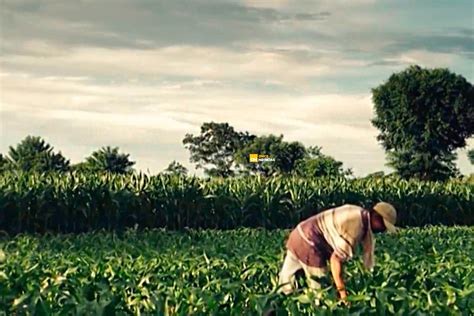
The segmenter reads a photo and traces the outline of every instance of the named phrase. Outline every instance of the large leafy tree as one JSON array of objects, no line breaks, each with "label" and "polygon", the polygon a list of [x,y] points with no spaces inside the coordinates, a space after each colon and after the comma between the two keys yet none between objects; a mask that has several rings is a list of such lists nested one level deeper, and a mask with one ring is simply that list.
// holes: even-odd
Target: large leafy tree
[{"label": "large leafy tree", "polygon": [[10,163],[9,159],[2,154],[0,152],[0,172],[5,171],[9,169],[10,169]]},{"label": "large leafy tree", "polygon": [[474,148],[472,151],[471,149],[468,153],[468,157],[472,165],[473,164],[474,166]]},{"label": "large leafy tree", "polygon": [[186,175],[187,175],[188,171],[186,167],[185,167],[180,163],[176,161],[172,161],[168,166],[162,173],[167,174]]},{"label": "large leafy tree", "polygon": [[93,152],[90,157],[87,157],[85,163],[80,164],[77,166],[78,170],[88,171],[95,172],[108,172],[118,174],[126,174],[131,172],[134,170],[132,168],[135,162],[129,159],[129,154],[120,153],[118,147],[113,147],[107,146]]},{"label": "large leafy tree", "polygon": [[62,152],[55,153],[53,147],[40,137],[36,136],[28,136],[15,147],[10,146],[8,157],[8,165],[13,169],[25,171],[35,171],[39,172],[58,171],[68,171],[70,163],[61,153]]},{"label": "large leafy tree", "polygon": [[201,127],[201,133],[196,136],[190,134],[186,134],[183,143],[190,152],[190,161],[196,164],[196,168],[204,170],[205,174],[209,176],[230,177],[235,175],[235,161],[234,157],[237,151],[244,147],[248,143],[256,137],[247,133],[239,132],[235,131],[233,127],[227,123],[205,122]]},{"label": "large leafy tree", "polygon": [[351,169],[344,170],[342,162],[338,161],[332,157],[327,155],[322,154],[320,147],[309,147],[306,151],[305,157],[297,162],[295,170],[295,174],[306,177],[338,177],[351,175],[352,173]]},{"label": "large leafy tree", "polygon": [[[278,136],[272,135],[253,138],[253,141],[239,151],[236,155],[236,158],[241,174],[258,174],[266,176],[289,174],[294,170],[298,161],[304,157],[306,153],[304,145],[298,142],[287,142],[283,140],[283,135]],[[265,161],[256,163],[248,161],[250,154],[268,155],[275,160],[273,161]]]},{"label": "large leafy tree", "polygon": [[447,69],[427,69],[416,66],[412,66],[401,72],[394,74],[384,83],[372,90],[375,109],[375,117],[371,123],[380,130],[378,138],[387,152],[389,165],[393,167],[401,177],[406,178],[412,177],[427,180],[443,180],[459,174],[454,162],[456,158],[455,149],[466,146],[466,139],[474,134],[474,88],[464,77],[452,73]]}]

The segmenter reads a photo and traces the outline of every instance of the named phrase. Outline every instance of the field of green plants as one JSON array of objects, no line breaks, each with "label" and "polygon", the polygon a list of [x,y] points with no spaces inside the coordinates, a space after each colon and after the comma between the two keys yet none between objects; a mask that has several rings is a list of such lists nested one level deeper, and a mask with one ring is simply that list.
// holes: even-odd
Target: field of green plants
[{"label": "field of green plants", "polygon": [[141,228],[166,228],[174,230],[188,228],[230,229],[244,227],[289,228],[318,211],[346,203],[370,207],[378,201],[389,201],[398,209],[398,226],[423,226],[428,224],[459,225],[474,225],[474,183],[454,181],[446,182],[425,182],[413,180],[381,179],[348,179],[280,177],[267,178],[257,177],[221,179],[209,179],[193,177],[151,176],[136,174],[124,176],[73,173],[61,174],[7,173],[0,174],[0,229],[10,234],[55,232],[74,233],[103,229],[117,231],[137,225]]},{"label": "field of green plants", "polygon": [[187,315],[257,315],[270,308],[274,308],[278,315],[470,315],[474,312],[474,227],[434,227],[405,229],[396,235],[377,235],[376,252],[376,267],[372,274],[364,270],[359,257],[349,262],[346,269],[346,280],[352,306],[339,306],[329,278],[320,294],[309,293],[302,277],[299,281],[301,287],[292,295],[285,297],[276,293],[277,274],[282,263],[284,252],[283,245],[289,230],[242,229],[234,230],[187,230],[176,232],[160,229],[140,231],[128,230],[121,233],[101,232],[64,235],[20,235],[0,238],[0,305],[4,315],[34,314],[38,315],[61,314],[103,315],[126,314]]},{"label": "field of green plants", "polygon": [[[396,179],[358,179],[278,177],[268,178],[256,177],[223,179],[134,174],[124,176],[75,173],[49,174],[5,172],[0,175],[0,315],[100,314],[215,315],[257,315],[272,308],[280,315],[331,315],[335,314],[384,315],[392,314],[407,315],[470,315],[474,314],[474,225],[473,183],[459,181],[439,182],[408,181]],[[285,239],[293,225],[321,210],[346,203],[368,207],[381,200],[390,201],[398,209],[398,226],[409,227],[397,235],[379,235],[376,246],[377,266],[372,274],[364,270],[358,257],[347,265],[346,276],[351,304],[349,308],[338,304],[330,277],[326,280],[324,289],[317,293],[308,292],[303,278],[299,280],[299,290],[288,298],[277,293],[277,276],[283,260]]]}]

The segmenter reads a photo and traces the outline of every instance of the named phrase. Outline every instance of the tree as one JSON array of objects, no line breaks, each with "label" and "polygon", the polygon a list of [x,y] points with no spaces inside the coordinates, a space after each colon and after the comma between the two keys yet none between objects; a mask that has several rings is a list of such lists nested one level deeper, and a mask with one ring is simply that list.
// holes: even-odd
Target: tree
[{"label": "tree", "polygon": [[388,155],[388,164],[393,167],[401,178],[417,178],[425,180],[443,180],[457,175],[458,171],[454,163],[456,157],[455,150],[466,145],[465,140],[474,134],[474,88],[464,77],[452,73],[447,69],[424,69],[418,66],[412,66],[401,72],[394,74],[383,84],[372,90],[376,116],[371,123],[381,131],[377,138],[382,144]]},{"label": "tree", "polygon": [[[253,141],[239,151],[236,155],[236,159],[240,169],[240,173],[245,174],[259,174],[264,176],[268,176],[291,173],[295,168],[297,161],[303,158],[306,154],[304,146],[298,142],[289,142],[283,141],[283,135],[277,136],[271,135],[253,138]],[[269,155],[275,161],[250,162],[249,159],[250,154]]]},{"label": "tree", "polygon": [[468,157],[472,165],[473,163],[474,165],[474,148],[472,151],[471,149],[468,153]]},{"label": "tree", "polygon": [[371,173],[364,177],[367,179],[380,179],[385,177],[386,175],[384,171],[379,171]]},{"label": "tree", "polygon": [[130,161],[128,154],[119,153],[119,148],[107,146],[108,147],[103,147],[99,150],[93,152],[90,157],[87,157],[84,164],[80,164],[76,167],[80,170],[85,170],[93,172],[107,172],[119,174],[125,174],[129,173],[133,171],[132,167],[135,163],[134,161]]},{"label": "tree", "polygon": [[68,171],[70,162],[60,152],[56,153],[53,152],[54,148],[39,136],[28,136],[15,147],[10,146],[8,161],[12,169],[27,171],[47,172],[50,171]]},{"label": "tree", "polygon": [[176,161],[172,161],[168,166],[163,172],[165,174],[172,174],[183,175],[187,175],[188,171],[186,167],[183,166],[183,165]]},{"label": "tree", "polygon": [[235,175],[235,164],[234,157],[237,151],[244,147],[248,143],[256,137],[246,132],[244,133],[235,131],[234,128],[227,123],[221,123],[209,122],[202,125],[200,135],[194,136],[191,134],[186,134],[183,143],[190,152],[190,161],[196,164],[196,168],[204,170],[205,174],[209,176],[230,177]]},{"label": "tree", "polygon": [[334,158],[323,154],[320,147],[309,147],[306,151],[305,157],[297,162],[295,170],[295,174],[306,177],[326,177],[330,176],[337,177],[347,176],[352,174],[352,171],[350,169],[346,170],[343,169],[343,163],[334,159]]},{"label": "tree", "polygon": [[10,163],[11,163],[7,157],[3,156],[3,154],[0,154],[0,172],[6,171],[10,169]]}]

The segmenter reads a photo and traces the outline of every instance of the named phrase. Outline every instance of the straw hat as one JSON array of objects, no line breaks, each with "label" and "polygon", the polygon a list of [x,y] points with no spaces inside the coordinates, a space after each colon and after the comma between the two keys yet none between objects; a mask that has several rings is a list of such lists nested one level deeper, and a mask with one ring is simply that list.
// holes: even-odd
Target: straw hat
[{"label": "straw hat", "polygon": [[395,227],[395,226],[397,215],[396,209],[390,204],[385,202],[379,202],[373,207],[374,211],[378,213],[383,219],[387,231],[393,233],[397,231],[397,227]]}]

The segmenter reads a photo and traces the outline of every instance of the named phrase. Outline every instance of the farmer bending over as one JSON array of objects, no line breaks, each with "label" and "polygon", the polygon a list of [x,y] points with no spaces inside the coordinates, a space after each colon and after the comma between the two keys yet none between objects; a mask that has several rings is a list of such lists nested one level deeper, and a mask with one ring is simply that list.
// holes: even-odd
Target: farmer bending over
[{"label": "farmer bending over", "polygon": [[327,261],[330,261],[331,272],[340,298],[346,300],[347,294],[342,276],[342,262],[352,258],[356,244],[362,243],[364,266],[371,271],[374,265],[374,252],[375,240],[372,234],[386,231],[391,232],[397,231],[395,225],[397,213],[393,206],[384,202],[379,202],[369,211],[361,207],[347,204],[336,208],[327,210],[302,221],[290,234],[286,244],[287,252],[280,275],[279,284],[285,284],[279,290],[286,294],[293,292],[294,274],[302,268],[305,272],[309,285],[313,290],[321,287],[319,283],[310,277],[323,277],[327,271]]}]

